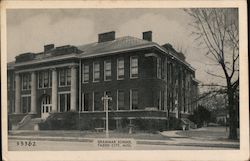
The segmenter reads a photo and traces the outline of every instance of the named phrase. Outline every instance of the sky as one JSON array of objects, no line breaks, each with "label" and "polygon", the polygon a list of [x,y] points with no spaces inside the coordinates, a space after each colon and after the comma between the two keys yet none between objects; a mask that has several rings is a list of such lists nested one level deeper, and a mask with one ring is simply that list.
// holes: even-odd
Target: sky
[{"label": "sky", "polygon": [[196,70],[196,78],[202,83],[216,83],[223,84],[225,80],[208,75],[207,72],[211,72],[216,71],[217,73],[221,71],[220,67],[212,65],[213,63],[206,56],[206,50],[198,45],[191,33],[193,29],[191,25],[193,19],[181,9],[9,9],[7,12],[7,58],[8,62],[15,60],[15,56],[27,52],[39,52],[43,51],[43,46],[47,44],[55,44],[55,46],[69,45],[82,45],[88,43],[97,42],[97,34],[114,30],[116,33],[116,37],[129,36],[133,36],[138,38],[142,38],[142,32],[151,30],[153,33],[153,41],[161,45],[168,43],[172,44],[177,51],[182,51],[186,57],[186,61],[192,65]]}]

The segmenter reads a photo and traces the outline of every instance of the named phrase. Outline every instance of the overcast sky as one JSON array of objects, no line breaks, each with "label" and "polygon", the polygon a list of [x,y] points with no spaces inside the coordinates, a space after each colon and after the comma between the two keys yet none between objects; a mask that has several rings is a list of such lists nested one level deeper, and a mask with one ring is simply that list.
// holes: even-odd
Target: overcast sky
[{"label": "overcast sky", "polygon": [[153,41],[161,45],[165,43],[170,43],[178,50],[182,50],[186,57],[187,62],[191,64],[196,70],[196,78],[204,83],[209,83],[213,82],[222,84],[220,79],[212,77],[205,72],[208,71],[218,71],[222,69],[207,64],[212,64],[205,55],[206,51],[200,47],[194,42],[194,38],[190,34],[192,30],[191,26],[189,24],[192,20],[183,10],[179,9],[32,9],[20,9],[14,10],[12,9],[7,11],[7,42],[8,62],[15,60],[15,56],[26,52],[41,52],[44,45],[52,43],[58,46],[70,44],[71,45],[80,45],[97,41],[97,37],[98,33],[106,32],[115,30],[116,34],[116,37],[131,36],[142,38],[142,32],[150,30],[153,32]]}]

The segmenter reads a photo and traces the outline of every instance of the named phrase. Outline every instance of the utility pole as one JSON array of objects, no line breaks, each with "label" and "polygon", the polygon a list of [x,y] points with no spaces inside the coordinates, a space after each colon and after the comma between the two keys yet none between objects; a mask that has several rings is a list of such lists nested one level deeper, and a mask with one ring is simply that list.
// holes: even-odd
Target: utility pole
[{"label": "utility pole", "polygon": [[105,94],[104,98],[103,96],[102,99],[102,100],[104,104],[104,109],[106,112],[106,138],[109,138],[108,123],[108,102],[109,100],[112,101],[112,97],[109,97],[109,96]]}]

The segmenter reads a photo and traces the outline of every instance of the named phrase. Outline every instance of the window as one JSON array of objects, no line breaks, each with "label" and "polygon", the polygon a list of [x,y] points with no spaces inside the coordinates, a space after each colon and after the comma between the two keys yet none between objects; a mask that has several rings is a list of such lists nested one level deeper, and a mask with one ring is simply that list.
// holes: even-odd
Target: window
[{"label": "window", "polygon": [[23,74],[22,77],[22,89],[25,90],[29,90],[31,87],[31,75],[29,74]]},{"label": "window", "polygon": [[130,91],[130,102],[131,100],[130,104],[130,108],[133,110],[134,109],[138,109],[138,90],[134,89],[133,89],[131,90]]},{"label": "window", "polygon": [[64,94],[59,94],[59,107],[60,107],[59,111],[61,112],[70,111],[70,93],[62,93]]},{"label": "window", "polygon": [[111,60],[108,60],[104,61],[104,80],[106,81],[111,80]]},{"label": "window", "polygon": [[70,86],[71,84],[71,73],[70,69],[61,69],[59,72],[59,85],[62,86]]},{"label": "window", "polygon": [[137,78],[138,76],[138,57],[137,56],[133,56],[132,58],[131,56],[130,63],[130,77],[133,78]]},{"label": "window", "polygon": [[89,65],[85,64],[83,66],[83,82],[85,83],[89,82]]},{"label": "window", "polygon": [[102,94],[99,92],[94,92],[94,111],[103,111],[103,107],[102,100],[101,101]]},{"label": "window", "polygon": [[100,63],[98,62],[94,62],[93,67],[94,68],[93,71],[93,79],[94,77],[93,81],[95,82],[98,82],[100,79]]},{"label": "window", "polygon": [[[104,97],[106,94],[107,96],[112,98],[112,96],[111,91],[105,91],[104,93]],[[112,100],[109,100],[108,103],[108,109],[111,110],[112,110]]]},{"label": "window", "polygon": [[162,77],[162,67],[161,58],[158,57],[157,60],[157,78],[161,79]]},{"label": "window", "polygon": [[126,110],[125,103],[125,92],[122,90],[118,90],[117,93],[117,98],[118,102],[117,100],[117,106],[118,110]]},{"label": "window", "polygon": [[90,102],[91,104],[91,99],[90,95],[91,97],[90,93],[83,93],[82,96],[82,110],[80,111],[92,111],[92,108]]},{"label": "window", "polygon": [[117,61],[117,79],[119,80],[124,79],[124,59],[123,58],[119,58]]},{"label": "window", "polygon": [[40,71],[38,74],[38,88],[47,88],[52,86],[52,72],[48,70],[49,71]]},{"label": "window", "polygon": [[23,113],[27,113],[31,111],[31,96],[22,96],[21,101],[22,114]]}]

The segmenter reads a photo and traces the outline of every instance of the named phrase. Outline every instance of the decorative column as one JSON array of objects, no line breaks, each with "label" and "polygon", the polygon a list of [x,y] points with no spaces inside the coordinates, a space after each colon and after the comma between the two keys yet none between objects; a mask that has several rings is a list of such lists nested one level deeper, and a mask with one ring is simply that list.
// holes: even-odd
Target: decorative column
[{"label": "decorative column", "polygon": [[15,76],[15,112],[16,114],[20,114],[21,112],[21,81],[19,73],[16,73]]},{"label": "decorative column", "polygon": [[58,94],[57,89],[58,85],[56,84],[58,83],[57,78],[57,72],[55,68],[53,69],[52,70],[52,112],[57,112],[57,95],[58,97],[57,92]]},{"label": "decorative column", "polygon": [[76,66],[72,66],[71,69],[71,98],[70,111],[76,111],[76,105],[77,97],[76,99],[77,95],[77,78],[76,80],[77,75],[77,71]]},{"label": "decorative column", "polygon": [[31,109],[30,113],[35,114],[37,113],[36,101],[37,99],[37,94],[36,89],[37,85],[36,81],[37,83],[36,77],[36,73],[33,71],[31,74]]},{"label": "decorative column", "polygon": [[76,77],[77,73],[76,66],[71,66],[71,86],[70,91],[71,95],[70,100],[70,111],[76,111],[76,97],[77,93],[76,84],[77,86]]}]

